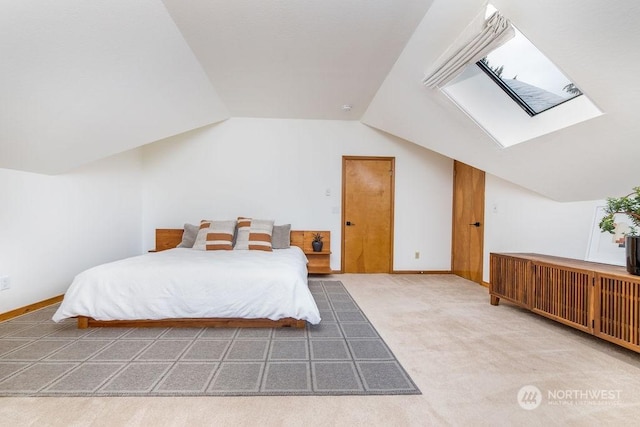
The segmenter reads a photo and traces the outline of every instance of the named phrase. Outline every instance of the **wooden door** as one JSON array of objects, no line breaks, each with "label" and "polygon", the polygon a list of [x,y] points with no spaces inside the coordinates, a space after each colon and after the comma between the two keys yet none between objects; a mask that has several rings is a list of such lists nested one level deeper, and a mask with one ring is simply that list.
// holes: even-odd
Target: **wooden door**
[{"label": "wooden door", "polygon": [[345,157],[343,159],[343,187],[342,264],[344,273],[388,273],[392,272],[393,244],[394,158],[380,157]]},{"label": "wooden door", "polygon": [[483,280],[483,251],[484,207],[485,175],[484,171],[479,170],[460,162],[454,161],[454,170],[453,213],[452,256],[452,269],[453,273],[462,277],[481,284]]}]

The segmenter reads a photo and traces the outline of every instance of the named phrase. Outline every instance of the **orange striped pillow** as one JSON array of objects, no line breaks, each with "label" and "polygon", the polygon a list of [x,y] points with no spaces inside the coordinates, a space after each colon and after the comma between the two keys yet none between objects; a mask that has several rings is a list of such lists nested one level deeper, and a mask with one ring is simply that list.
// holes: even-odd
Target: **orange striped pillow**
[{"label": "orange striped pillow", "polygon": [[252,220],[251,218],[242,217],[238,217],[237,222],[237,234],[235,243],[234,248],[236,250],[248,250],[249,240],[249,236]]},{"label": "orange striped pillow", "polygon": [[233,248],[232,242],[236,224],[235,220],[227,221],[210,221],[202,220],[200,226],[193,248],[199,250],[232,250]]},{"label": "orange striped pillow", "polygon": [[249,250],[253,250],[272,251],[272,234],[274,222],[273,220],[251,220],[248,246]]}]

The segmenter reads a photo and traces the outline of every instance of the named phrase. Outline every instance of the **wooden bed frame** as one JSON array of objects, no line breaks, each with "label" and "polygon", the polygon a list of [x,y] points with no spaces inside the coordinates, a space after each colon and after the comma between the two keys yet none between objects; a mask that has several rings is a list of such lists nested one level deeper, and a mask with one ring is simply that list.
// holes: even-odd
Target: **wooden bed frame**
[{"label": "wooden bed frame", "polygon": [[[77,327],[82,330],[91,327],[218,327],[261,328],[282,328],[286,327],[301,328],[306,327],[306,321],[292,318],[284,318],[276,321],[262,318],[256,319],[230,318],[189,318],[146,320],[123,320],[101,321],[85,316],[77,316]],[[155,237],[156,243],[155,249],[149,252],[157,252],[174,248],[182,241],[183,229],[156,229]],[[304,250],[302,246],[303,240],[303,231],[291,230],[291,245],[299,247]]]},{"label": "wooden bed frame", "polygon": [[292,318],[284,318],[276,321],[269,319],[216,318],[198,318],[143,320],[123,320],[101,321],[85,316],[77,316],[78,329],[85,329],[91,327],[195,327],[219,327],[242,328],[283,328],[287,327],[298,328],[304,328],[306,325],[306,321]]}]

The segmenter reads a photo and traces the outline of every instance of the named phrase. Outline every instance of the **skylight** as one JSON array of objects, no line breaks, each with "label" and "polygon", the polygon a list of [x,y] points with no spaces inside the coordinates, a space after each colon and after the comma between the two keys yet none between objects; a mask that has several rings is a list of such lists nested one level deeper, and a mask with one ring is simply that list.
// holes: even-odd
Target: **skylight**
[{"label": "skylight", "polygon": [[[516,36],[487,54],[479,62],[470,64],[457,76],[440,88],[444,94],[448,97],[496,142],[502,148],[510,147],[602,115],[602,111],[584,94],[577,84],[569,78],[528,39],[514,27]],[[488,5],[484,19],[493,15],[496,9]],[[465,43],[465,38],[461,37],[461,43]]]},{"label": "skylight", "polygon": [[491,52],[476,64],[490,77],[517,103],[531,116],[533,116],[574,98],[582,94],[579,88],[572,82],[541,52],[514,26],[515,37]]}]

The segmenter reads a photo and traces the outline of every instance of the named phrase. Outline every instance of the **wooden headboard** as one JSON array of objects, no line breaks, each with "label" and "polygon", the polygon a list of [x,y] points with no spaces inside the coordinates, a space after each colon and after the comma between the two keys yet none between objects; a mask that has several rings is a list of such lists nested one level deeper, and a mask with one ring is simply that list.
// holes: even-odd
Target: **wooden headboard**
[{"label": "wooden headboard", "polygon": [[[156,243],[155,250],[156,252],[174,248],[181,242],[184,229],[156,229],[155,238]],[[297,246],[304,250],[304,231],[292,230],[291,233],[291,246]]]},{"label": "wooden headboard", "polygon": [[182,229],[156,229],[155,236],[155,251],[161,251],[174,248],[181,243],[182,237],[184,230]]}]

